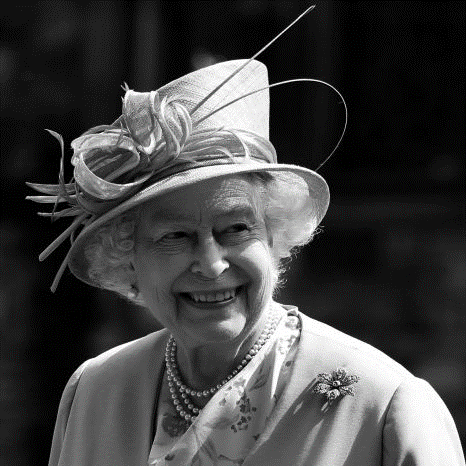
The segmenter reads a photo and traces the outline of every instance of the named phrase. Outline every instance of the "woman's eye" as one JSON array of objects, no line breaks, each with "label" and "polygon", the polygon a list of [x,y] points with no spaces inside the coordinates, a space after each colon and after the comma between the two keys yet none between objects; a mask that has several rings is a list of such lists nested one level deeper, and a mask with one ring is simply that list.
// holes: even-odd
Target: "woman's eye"
[{"label": "woman's eye", "polygon": [[244,232],[248,230],[248,226],[246,224],[240,223],[241,224],[237,224],[233,225],[226,229],[226,232],[229,233],[239,233]]},{"label": "woman's eye", "polygon": [[164,240],[172,240],[183,239],[188,235],[184,232],[172,232],[164,235],[161,239]]}]

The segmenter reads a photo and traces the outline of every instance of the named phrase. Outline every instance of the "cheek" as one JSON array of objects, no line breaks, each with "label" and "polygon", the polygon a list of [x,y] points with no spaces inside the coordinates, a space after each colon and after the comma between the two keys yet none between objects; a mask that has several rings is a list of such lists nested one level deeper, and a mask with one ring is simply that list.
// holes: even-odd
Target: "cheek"
[{"label": "cheek", "polygon": [[262,242],[258,242],[246,249],[241,256],[243,261],[242,265],[243,269],[248,275],[252,282],[252,288],[255,293],[264,294],[273,286],[274,269],[273,262],[270,250],[268,246]]},{"label": "cheek", "polygon": [[167,256],[155,254],[153,251],[149,251],[141,248],[137,253],[135,259],[135,268],[137,277],[138,285],[144,297],[146,302],[150,302],[154,305],[161,304],[168,304],[168,302],[176,302],[172,292],[172,286],[176,279],[182,272],[185,261],[179,256]]}]

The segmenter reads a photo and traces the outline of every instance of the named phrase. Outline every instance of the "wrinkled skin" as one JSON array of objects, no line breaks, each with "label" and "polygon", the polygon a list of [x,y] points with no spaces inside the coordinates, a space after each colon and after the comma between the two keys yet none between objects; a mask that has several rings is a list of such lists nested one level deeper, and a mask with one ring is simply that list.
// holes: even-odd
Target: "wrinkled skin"
[{"label": "wrinkled skin", "polygon": [[[219,381],[240,361],[261,331],[276,281],[276,272],[270,238],[264,220],[264,206],[258,187],[243,179],[236,178],[216,179],[193,186],[189,186],[149,202],[143,207],[136,233],[136,248],[134,263],[138,286],[146,304],[157,320],[173,334],[178,346],[178,363],[185,379],[193,386],[205,386]],[[193,293],[200,296],[233,289],[237,290],[236,296],[223,302],[194,302]]]}]

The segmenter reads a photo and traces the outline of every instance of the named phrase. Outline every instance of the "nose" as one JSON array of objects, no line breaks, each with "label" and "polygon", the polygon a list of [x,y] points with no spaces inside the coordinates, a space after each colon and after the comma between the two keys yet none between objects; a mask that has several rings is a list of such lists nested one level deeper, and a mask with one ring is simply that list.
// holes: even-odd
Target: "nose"
[{"label": "nose", "polygon": [[218,278],[225,270],[229,268],[229,263],[225,257],[225,252],[221,245],[218,244],[213,236],[210,236],[199,241],[195,259],[191,266],[191,272],[199,274],[207,278],[212,279]]}]

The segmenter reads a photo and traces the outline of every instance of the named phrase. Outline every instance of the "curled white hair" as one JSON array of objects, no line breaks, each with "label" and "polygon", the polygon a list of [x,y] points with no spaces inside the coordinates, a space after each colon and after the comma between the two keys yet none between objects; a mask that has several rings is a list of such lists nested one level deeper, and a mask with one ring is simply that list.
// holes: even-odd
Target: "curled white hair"
[{"label": "curled white hair", "polygon": [[[307,183],[299,176],[289,172],[252,172],[241,176],[258,188],[264,211],[264,219],[268,233],[272,240],[272,251],[276,269],[277,287],[281,285],[286,263],[298,249],[312,240],[317,228],[317,200],[310,196]],[[114,291],[137,304],[144,305],[144,301],[135,288],[136,277],[132,263],[135,243],[134,234],[137,222],[140,216],[141,206],[137,206],[112,220],[100,228],[85,249],[86,258],[90,265],[88,271],[89,276],[103,288]]]}]

